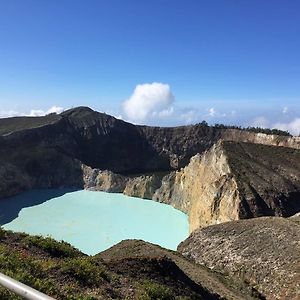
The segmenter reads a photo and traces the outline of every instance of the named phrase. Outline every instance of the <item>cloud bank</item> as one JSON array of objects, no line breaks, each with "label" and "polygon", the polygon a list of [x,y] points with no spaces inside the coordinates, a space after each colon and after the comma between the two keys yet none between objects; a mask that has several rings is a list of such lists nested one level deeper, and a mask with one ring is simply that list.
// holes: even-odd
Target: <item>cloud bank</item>
[{"label": "cloud bank", "polygon": [[275,128],[283,130],[288,131],[292,134],[295,135],[299,135],[300,133],[300,118],[296,118],[290,122],[284,123],[276,123],[272,126]]},{"label": "cloud bank", "polygon": [[163,118],[171,116],[174,112],[174,109],[172,105],[175,99],[168,84],[153,82],[155,83],[146,83],[137,85],[134,90],[132,95],[123,104],[123,110],[126,116],[130,121],[137,122],[143,122],[152,118]]},{"label": "cloud bank", "polygon": [[0,111],[0,118],[14,117],[19,116],[44,116],[51,113],[55,113],[59,114],[64,111],[64,108],[59,106],[53,106],[47,110],[35,109],[31,109],[29,113],[25,113],[12,110],[6,111]]},{"label": "cloud bank", "polygon": [[43,116],[51,113],[55,113],[59,114],[64,111],[64,108],[62,107],[56,106],[52,106],[52,107],[45,111],[45,110],[36,109],[32,109],[29,114],[28,116]]}]

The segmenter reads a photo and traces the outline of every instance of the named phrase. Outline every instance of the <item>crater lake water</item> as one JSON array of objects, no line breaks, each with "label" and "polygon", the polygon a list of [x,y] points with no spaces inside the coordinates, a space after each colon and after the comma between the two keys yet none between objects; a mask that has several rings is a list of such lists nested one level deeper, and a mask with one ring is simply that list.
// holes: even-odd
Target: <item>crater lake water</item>
[{"label": "crater lake water", "polygon": [[186,214],[168,205],[142,199],[126,196],[122,194],[89,191],[83,190],[75,191],[59,189],[52,189],[48,190],[32,190],[10,198],[0,200],[0,223],[4,229],[36,235],[49,236],[57,240],[64,240],[89,255],[94,255],[112,246],[125,239],[141,239],[169,249],[175,250],[180,242],[187,238],[189,231],[188,219]]}]

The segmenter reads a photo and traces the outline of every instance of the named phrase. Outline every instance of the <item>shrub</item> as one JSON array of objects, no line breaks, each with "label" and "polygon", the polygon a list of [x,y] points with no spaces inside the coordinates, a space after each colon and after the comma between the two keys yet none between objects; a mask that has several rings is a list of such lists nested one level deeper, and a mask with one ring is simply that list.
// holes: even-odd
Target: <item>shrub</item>
[{"label": "shrub", "polygon": [[90,285],[97,285],[105,280],[109,281],[109,276],[105,271],[104,267],[90,257],[81,257],[79,258],[74,258],[69,260],[64,263],[61,269],[62,272],[69,275],[73,277],[82,284]]},{"label": "shrub", "polygon": [[151,281],[144,281],[140,286],[140,294],[137,299],[144,300],[175,300],[175,297],[169,288]]},{"label": "shrub", "polygon": [[0,240],[1,240],[5,237],[6,233],[5,231],[1,226],[0,229]]},{"label": "shrub", "polygon": [[26,236],[23,240],[24,244],[30,247],[30,246],[34,246],[43,250],[51,255],[51,256],[56,257],[74,257],[81,253],[80,252],[69,244],[63,241],[58,242],[53,239],[49,237],[33,236]]}]

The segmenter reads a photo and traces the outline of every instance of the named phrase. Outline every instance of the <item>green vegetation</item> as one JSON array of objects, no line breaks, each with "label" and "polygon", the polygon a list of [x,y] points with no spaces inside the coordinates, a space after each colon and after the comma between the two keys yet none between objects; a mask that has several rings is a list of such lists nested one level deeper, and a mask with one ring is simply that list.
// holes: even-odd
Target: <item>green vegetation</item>
[{"label": "green vegetation", "polygon": [[97,261],[91,257],[80,257],[78,258],[74,258],[67,261],[63,263],[62,268],[62,272],[69,275],[73,277],[81,284],[91,286],[96,286],[100,284],[104,281],[109,281],[109,274],[105,271],[104,266]]},{"label": "green vegetation", "polygon": [[[31,257],[26,255],[26,252],[20,253],[4,246],[0,244],[0,268],[3,273],[17,280],[37,289],[42,292],[53,295],[57,293],[56,285],[53,279],[48,278],[47,273],[53,266],[53,264],[47,260],[36,260]],[[0,299],[16,299],[14,295],[10,293],[6,290],[1,288],[0,291]]]},{"label": "green vegetation", "polygon": [[[0,249],[0,269],[2,273],[55,298],[62,299],[80,299],[84,300],[101,299],[99,291],[94,295],[87,295],[81,286],[87,284],[95,284],[100,278],[102,283],[108,277],[100,267],[99,264],[92,264],[92,258],[85,256],[75,248],[64,242],[58,242],[50,238],[45,238],[14,233],[0,229],[0,236],[1,240]],[[20,299],[19,297],[0,286],[0,299]]]},{"label": "green vegetation", "polygon": [[77,256],[81,252],[77,250],[74,247],[67,243],[63,241],[59,243],[56,242],[56,241],[49,237],[33,236],[26,236],[23,240],[24,244],[29,247],[30,247],[34,246],[43,250],[50,254],[51,256],[56,257],[73,257]]},{"label": "green vegetation", "polygon": [[287,131],[285,131],[277,129],[273,129],[257,127],[248,127],[244,128],[240,126],[229,125],[219,124],[215,124],[213,127],[220,129],[235,129],[252,132],[257,133],[271,134],[275,135],[286,136],[293,136]]},{"label": "green vegetation", "polygon": [[156,282],[150,281],[143,281],[139,286],[140,294],[139,292],[138,299],[143,300],[175,300],[175,297],[169,288],[163,285],[155,283]]},{"label": "green vegetation", "polygon": [[[256,133],[260,133],[276,135],[283,136],[293,136],[287,131],[286,131],[274,128],[272,129],[268,128],[264,128],[251,126],[245,127],[233,125],[228,125],[217,123],[216,124],[211,127],[213,127],[219,129],[235,129],[239,130],[252,132]],[[207,122],[203,120],[202,122],[197,124],[203,127],[209,127],[208,123]]]}]

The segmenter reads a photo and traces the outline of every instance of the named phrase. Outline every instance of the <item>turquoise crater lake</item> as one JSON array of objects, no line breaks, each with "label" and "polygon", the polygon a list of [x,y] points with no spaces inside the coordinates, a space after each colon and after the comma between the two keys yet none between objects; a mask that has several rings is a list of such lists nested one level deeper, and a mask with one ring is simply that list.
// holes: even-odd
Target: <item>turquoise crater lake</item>
[{"label": "turquoise crater lake", "polygon": [[14,197],[0,200],[0,223],[4,229],[36,235],[50,236],[57,240],[63,240],[71,244],[86,254],[93,255],[100,252],[125,239],[140,239],[157,244],[169,249],[175,250],[181,241],[187,238],[189,229],[187,215],[170,206],[152,201],[127,196],[120,194],[81,190],[77,191],[50,189],[52,190],[33,190]]}]

